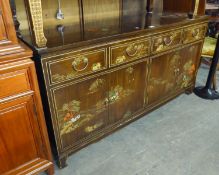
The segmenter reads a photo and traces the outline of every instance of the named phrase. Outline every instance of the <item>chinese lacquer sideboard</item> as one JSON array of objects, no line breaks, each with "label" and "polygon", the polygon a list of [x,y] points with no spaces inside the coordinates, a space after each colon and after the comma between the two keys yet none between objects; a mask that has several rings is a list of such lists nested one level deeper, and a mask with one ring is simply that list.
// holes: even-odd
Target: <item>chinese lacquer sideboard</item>
[{"label": "chinese lacquer sideboard", "polygon": [[[35,49],[34,59],[38,66],[38,72],[41,89],[44,100],[44,108],[47,113],[48,126],[52,135],[54,134],[57,157],[60,167],[65,167],[68,155],[95,141],[164,104],[184,92],[191,93],[194,87],[197,71],[199,64],[200,53],[207,27],[207,18],[203,16],[198,16],[192,19],[188,19],[186,14],[145,14],[143,5],[139,5],[140,1],[124,1],[121,6],[114,0],[97,0],[93,1],[85,0],[81,4],[73,0],[66,3],[58,17],[59,19],[54,19],[54,15],[57,11],[54,3],[47,1],[29,1],[28,11],[27,13],[32,20],[31,32],[21,23],[20,30],[23,40]],[[23,8],[17,6],[17,11],[18,20],[24,21],[18,10]],[[72,12],[67,8],[73,8]]]}]

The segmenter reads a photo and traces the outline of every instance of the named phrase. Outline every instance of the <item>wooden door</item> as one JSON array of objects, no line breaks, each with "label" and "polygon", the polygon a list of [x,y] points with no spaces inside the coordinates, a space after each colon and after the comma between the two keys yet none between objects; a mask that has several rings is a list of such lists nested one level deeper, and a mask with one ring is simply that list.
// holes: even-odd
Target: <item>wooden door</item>
[{"label": "wooden door", "polygon": [[0,103],[0,174],[7,172],[27,163],[35,160],[43,155],[38,146],[42,144],[40,142],[41,138],[40,137],[36,119],[34,105],[32,96],[26,96],[18,99],[2,103]]},{"label": "wooden door", "polygon": [[81,141],[79,139],[84,139],[104,127],[108,124],[108,116],[107,93],[107,81],[106,76],[98,76],[98,77],[91,79],[78,83],[74,83],[59,87],[54,89],[53,93],[55,108],[57,124],[59,130],[58,133],[61,137],[60,141],[63,149],[70,145],[74,145]]},{"label": "wooden door", "polygon": [[125,119],[124,120],[131,117],[136,113],[144,108],[144,92],[145,82],[146,68],[146,64],[147,63],[143,62],[114,72],[109,75],[109,89],[108,94],[109,102],[109,115],[112,123]]}]

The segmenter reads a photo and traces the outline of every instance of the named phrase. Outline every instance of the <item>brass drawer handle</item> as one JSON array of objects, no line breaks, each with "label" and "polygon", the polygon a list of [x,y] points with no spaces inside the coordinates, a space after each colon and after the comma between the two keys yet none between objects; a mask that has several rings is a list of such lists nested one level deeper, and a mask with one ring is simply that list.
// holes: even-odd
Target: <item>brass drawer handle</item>
[{"label": "brass drawer handle", "polygon": [[163,39],[166,46],[170,46],[172,44],[173,40],[173,36],[169,36],[171,37],[166,37]]},{"label": "brass drawer handle", "polygon": [[126,48],[126,52],[128,56],[133,57],[138,53],[138,46],[136,44],[132,44]]},{"label": "brass drawer handle", "polygon": [[[72,62],[72,64],[73,68],[78,72],[84,71],[88,66],[88,58],[84,56],[82,56],[77,58]],[[82,68],[78,68],[79,65],[83,63],[84,65],[84,67]]]},{"label": "brass drawer handle", "polygon": [[192,36],[195,37],[199,36],[200,32],[200,29],[194,29],[192,33]]}]

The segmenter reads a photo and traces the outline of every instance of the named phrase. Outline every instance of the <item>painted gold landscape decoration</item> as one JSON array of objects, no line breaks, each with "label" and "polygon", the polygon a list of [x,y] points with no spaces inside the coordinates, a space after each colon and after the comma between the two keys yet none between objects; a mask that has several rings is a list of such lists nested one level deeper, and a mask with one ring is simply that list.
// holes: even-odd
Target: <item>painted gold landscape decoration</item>
[{"label": "painted gold landscape decoration", "polygon": [[[122,86],[118,85],[116,86],[111,88],[111,89],[108,93],[106,92],[107,96],[108,94],[108,98],[106,97],[96,102],[96,104],[89,109],[85,110],[86,111],[81,110],[81,101],[73,100],[68,103],[63,104],[62,108],[58,110],[58,119],[61,132],[61,135],[64,135],[74,131],[76,129],[86,125],[89,122],[95,120],[95,117],[103,112],[107,110],[107,106],[108,104],[112,104],[124,98],[129,96],[135,92],[134,90],[128,89],[124,89]],[[91,84],[90,90],[94,92],[104,81],[101,80],[103,79],[97,79],[97,80],[92,86]],[[103,124],[98,123],[93,126],[90,126],[85,129],[85,132],[88,133],[93,131],[102,126]],[[131,115],[131,111],[128,111],[123,117],[127,117]]]},{"label": "painted gold landscape decoration", "polygon": [[129,96],[135,92],[134,90],[129,89],[125,89],[121,86],[119,85],[116,86],[111,88],[111,90],[109,92],[109,103],[111,104],[120,100],[123,98],[127,97],[128,96]]},{"label": "painted gold landscape decoration", "polygon": [[123,118],[129,118],[132,114],[133,113],[129,110],[126,110],[128,111],[124,114]]},{"label": "painted gold landscape decoration", "polygon": [[70,102],[63,105],[62,110],[61,108],[58,112],[58,117],[59,125],[61,129],[61,135],[67,134],[71,132],[72,132],[78,128],[83,126],[90,121],[92,121],[95,117],[97,115],[102,112],[106,110],[106,104],[104,103],[97,102],[97,106],[96,104],[93,108],[83,111],[80,106],[81,104],[81,102],[74,100]]},{"label": "painted gold landscape decoration", "polygon": [[89,90],[89,94],[97,92],[99,89],[100,88],[104,87],[105,81],[104,79],[97,79],[90,85]]},{"label": "painted gold landscape decoration", "polygon": [[96,71],[101,69],[102,67],[101,63],[99,61],[98,63],[94,63],[92,66],[92,71]]},{"label": "painted gold landscape decoration", "polygon": [[56,74],[52,75],[52,80],[53,82],[57,82],[64,81],[70,79],[75,78],[75,77],[77,74],[77,72],[75,72],[71,71],[73,72],[66,74],[68,75],[64,75]]},{"label": "painted gold landscape decoration", "polygon": [[86,127],[85,130],[86,133],[89,133],[94,131],[102,126],[103,126],[104,122],[102,121],[95,124],[96,125]]},{"label": "painted gold landscape decoration", "polygon": [[140,56],[146,53],[147,53],[148,49],[147,51],[148,48],[145,44],[141,43],[138,44],[134,43],[130,45],[126,48],[126,54],[131,57],[138,56]]},{"label": "painted gold landscape decoration", "polygon": [[127,58],[123,55],[124,56],[121,56],[117,57],[115,63],[118,64],[125,62]]}]

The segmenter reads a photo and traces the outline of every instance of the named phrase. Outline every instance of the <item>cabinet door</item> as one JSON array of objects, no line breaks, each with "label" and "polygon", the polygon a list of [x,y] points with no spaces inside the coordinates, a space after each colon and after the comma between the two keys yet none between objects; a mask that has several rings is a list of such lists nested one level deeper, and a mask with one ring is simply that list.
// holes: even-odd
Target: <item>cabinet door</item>
[{"label": "cabinet door", "polygon": [[108,114],[107,95],[106,90],[107,92],[107,83],[106,76],[100,76],[95,78],[83,81],[84,82],[70,84],[53,89],[53,94],[54,104],[55,110],[51,110],[56,112],[56,120],[58,128],[58,132],[57,134],[61,137],[60,141],[63,149],[67,148],[68,146],[77,144],[82,138],[85,139],[89,137],[93,133],[94,133],[107,125],[108,121]]},{"label": "cabinet door", "polygon": [[199,43],[185,48],[181,50],[182,54],[183,54],[183,58],[181,61],[180,73],[179,74],[180,80],[180,84],[179,82],[181,89],[186,88],[195,84],[195,80],[198,68],[200,58],[201,44]]},{"label": "cabinet door", "polygon": [[190,86],[194,85],[197,71],[197,69],[199,62],[197,59],[200,59],[200,57],[201,43],[186,47],[180,50],[167,54],[161,56],[153,59],[150,68],[150,72],[148,86],[147,85],[148,104],[150,104],[165,97],[174,93],[178,90],[179,90],[190,87]]},{"label": "cabinet door", "polygon": [[181,77],[179,77],[180,68],[182,59],[183,59],[183,55],[181,51],[176,51],[171,53],[170,53],[157,57],[153,58],[150,67],[146,96],[147,96],[147,103],[150,104],[162,99],[174,92],[180,88],[178,86],[181,80]]},{"label": "cabinet door", "polygon": [[15,30],[13,20],[9,3],[9,0],[0,0],[0,48],[1,46],[1,45],[10,44],[17,44],[17,39]]},{"label": "cabinet door", "polygon": [[9,171],[36,159],[42,154],[39,149],[38,145],[40,145],[39,140],[40,141],[39,135],[38,126],[36,126],[36,118],[32,117],[34,116],[33,102],[32,95],[27,97],[23,97],[9,102],[0,103],[0,174],[4,174],[4,173]]},{"label": "cabinet door", "polygon": [[144,108],[144,92],[145,82],[146,68],[146,64],[145,62],[134,65],[114,72],[109,75],[109,90],[108,94],[109,100],[109,114],[111,122],[114,122],[131,117],[136,113],[142,109]]}]

